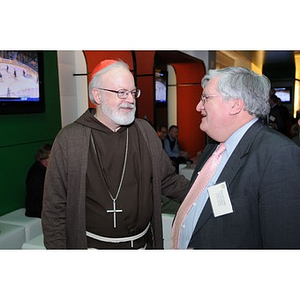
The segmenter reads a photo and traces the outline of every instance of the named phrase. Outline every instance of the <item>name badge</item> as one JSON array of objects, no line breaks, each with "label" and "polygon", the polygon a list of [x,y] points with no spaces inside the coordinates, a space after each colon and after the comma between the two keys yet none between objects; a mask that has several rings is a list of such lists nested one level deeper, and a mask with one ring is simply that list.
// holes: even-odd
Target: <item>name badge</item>
[{"label": "name badge", "polygon": [[275,117],[271,115],[269,118],[270,121],[274,122],[276,118]]},{"label": "name badge", "polygon": [[208,187],[208,192],[209,194],[212,207],[214,216],[216,217],[227,214],[232,213],[233,211],[231,203],[226,184],[227,183],[223,182],[222,183],[214,185],[215,186]]}]

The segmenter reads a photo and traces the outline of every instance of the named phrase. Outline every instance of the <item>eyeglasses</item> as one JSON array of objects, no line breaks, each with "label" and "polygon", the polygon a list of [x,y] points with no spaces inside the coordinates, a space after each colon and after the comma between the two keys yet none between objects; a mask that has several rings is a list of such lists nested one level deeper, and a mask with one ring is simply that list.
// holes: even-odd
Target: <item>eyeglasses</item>
[{"label": "eyeglasses", "polygon": [[114,90],[102,88],[97,88],[97,89],[106,91],[111,92],[113,92],[117,94],[118,98],[123,99],[127,99],[129,94],[130,92],[132,96],[132,97],[136,99],[140,97],[141,93],[141,90],[139,89],[128,90],[124,89]]},{"label": "eyeglasses", "polygon": [[202,100],[203,106],[209,99],[210,98],[219,96],[217,95],[208,95],[202,94],[200,98],[201,102]]}]

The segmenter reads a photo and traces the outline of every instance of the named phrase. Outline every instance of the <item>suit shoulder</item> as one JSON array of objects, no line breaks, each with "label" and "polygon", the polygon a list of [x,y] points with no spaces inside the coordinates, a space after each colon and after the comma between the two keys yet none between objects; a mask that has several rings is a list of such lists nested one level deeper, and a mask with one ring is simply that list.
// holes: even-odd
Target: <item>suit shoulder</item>
[{"label": "suit shoulder", "polygon": [[260,132],[261,132],[261,138],[264,143],[280,145],[293,145],[293,143],[291,139],[283,134],[273,129],[268,127],[269,126],[264,126]]},{"label": "suit shoulder", "polygon": [[266,126],[258,132],[254,140],[253,139],[252,150],[257,148],[258,152],[254,151],[256,153],[263,153],[268,156],[276,159],[284,157],[286,161],[290,159],[295,156],[300,156],[300,147],[294,143],[291,139],[273,129],[269,128]]}]

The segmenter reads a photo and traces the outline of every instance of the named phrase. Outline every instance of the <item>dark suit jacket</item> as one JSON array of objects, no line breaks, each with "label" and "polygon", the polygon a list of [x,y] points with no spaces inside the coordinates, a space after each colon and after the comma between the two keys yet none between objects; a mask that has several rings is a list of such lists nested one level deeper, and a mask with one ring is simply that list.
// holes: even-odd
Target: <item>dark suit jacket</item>
[{"label": "dark suit jacket", "polygon": [[[189,248],[201,249],[223,249],[232,248],[237,249],[244,248],[248,249],[273,248],[300,248],[300,190],[299,186],[300,176],[300,148],[283,135],[257,121],[250,128],[243,137],[232,154],[219,177],[217,183],[226,182],[234,213],[217,217],[213,216],[210,200],[208,200],[198,221],[189,244]],[[200,158],[191,181],[194,182],[197,173],[214,150],[217,145],[208,145]]]}]

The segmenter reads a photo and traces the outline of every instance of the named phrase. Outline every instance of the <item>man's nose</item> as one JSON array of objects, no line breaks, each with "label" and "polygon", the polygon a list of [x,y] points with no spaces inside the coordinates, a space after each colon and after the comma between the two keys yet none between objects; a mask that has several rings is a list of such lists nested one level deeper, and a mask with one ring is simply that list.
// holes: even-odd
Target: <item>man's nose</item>
[{"label": "man's nose", "polygon": [[203,110],[204,107],[203,102],[200,98],[200,100],[197,105],[196,107],[196,111],[200,112],[202,108]]},{"label": "man's nose", "polygon": [[134,104],[136,99],[134,98],[131,92],[128,92],[128,95],[126,99],[124,100],[129,103]]}]

